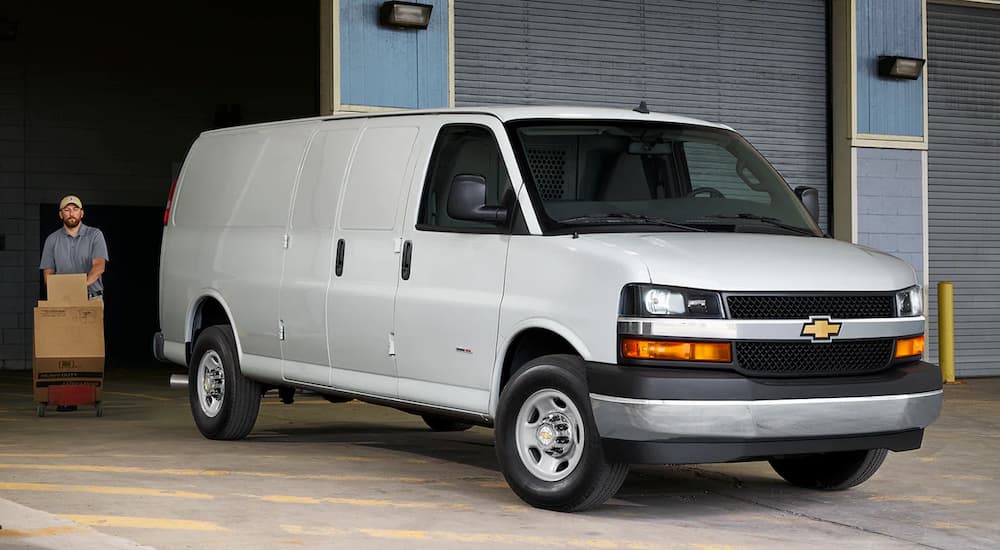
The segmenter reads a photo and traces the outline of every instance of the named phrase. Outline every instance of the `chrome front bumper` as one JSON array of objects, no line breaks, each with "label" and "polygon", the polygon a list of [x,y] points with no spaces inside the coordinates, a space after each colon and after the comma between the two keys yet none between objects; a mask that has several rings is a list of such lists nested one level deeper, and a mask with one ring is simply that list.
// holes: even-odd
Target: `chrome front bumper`
[{"label": "chrome front bumper", "polygon": [[853,397],[753,400],[662,400],[629,398],[590,393],[591,403],[598,430],[602,438],[632,441],[649,441],[668,442],[672,440],[734,439],[746,441],[780,439],[814,438],[886,433],[925,428],[939,416],[942,402],[942,390],[917,393]]}]

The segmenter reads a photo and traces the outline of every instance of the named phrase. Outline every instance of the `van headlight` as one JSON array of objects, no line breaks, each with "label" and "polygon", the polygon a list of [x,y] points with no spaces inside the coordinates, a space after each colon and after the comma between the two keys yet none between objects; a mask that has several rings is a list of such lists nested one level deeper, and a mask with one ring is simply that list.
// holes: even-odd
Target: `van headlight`
[{"label": "van headlight", "polygon": [[706,318],[724,318],[720,293],[695,289],[652,285],[630,284],[623,289],[620,313],[625,316],[652,317],[683,317]]},{"label": "van headlight", "polygon": [[922,289],[918,284],[907,289],[902,290],[896,293],[896,304],[897,316],[902,317],[906,317],[919,316],[923,314],[923,300]]}]

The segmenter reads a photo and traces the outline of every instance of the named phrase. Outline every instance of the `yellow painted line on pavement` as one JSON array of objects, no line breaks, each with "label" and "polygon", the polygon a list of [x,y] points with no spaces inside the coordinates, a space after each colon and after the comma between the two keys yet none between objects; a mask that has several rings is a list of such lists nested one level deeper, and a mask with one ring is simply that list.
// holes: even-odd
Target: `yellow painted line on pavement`
[{"label": "yellow painted line on pavement", "polygon": [[418,509],[472,510],[472,506],[465,504],[416,501],[406,501],[333,497],[309,497],[290,495],[256,495],[244,494],[243,496],[273,503],[294,504],[335,504],[362,507]]},{"label": "yellow painted line on pavement", "polygon": [[874,496],[867,499],[876,502],[900,502],[923,503],[949,505],[976,504],[978,500],[964,498],[941,496]]},{"label": "yellow painted line on pavement", "polygon": [[507,489],[509,486],[503,479],[498,481],[488,481],[480,482],[477,484],[481,487],[486,488]]},{"label": "yellow painted line on pavement", "polygon": [[532,511],[535,509],[525,504],[523,505],[505,505],[501,506],[501,511],[508,513],[527,513]]},{"label": "yellow painted line on pavement", "polygon": [[4,529],[0,529],[0,538],[9,537],[28,537],[55,536],[72,533],[85,532],[87,530],[80,526],[74,525],[67,525],[63,526],[58,526],[29,530]]},{"label": "yellow painted line on pavement", "polygon": [[[178,398],[173,397],[161,397],[144,394],[122,392],[110,391],[106,391],[103,393],[110,395],[115,395],[132,397],[136,397],[160,401],[172,401]],[[187,399],[185,396],[185,402]]]},{"label": "yellow painted line on pavement", "polygon": [[0,458],[8,458],[6,457],[15,458],[65,458],[71,455],[60,453],[6,453],[0,452]]},{"label": "yellow painted line on pavement", "polygon": [[[223,476],[237,476],[282,479],[295,479],[333,481],[385,481],[407,483],[429,483],[433,480],[411,477],[395,477],[360,475],[302,474],[288,474],[265,472],[217,470],[181,469],[152,469],[137,467],[85,465],[59,465],[4,463],[0,463],[0,469],[55,471],[67,471],[101,473],[117,473],[155,475],[200,476],[212,477]],[[37,457],[33,455],[24,455],[24,457]],[[58,458],[66,455],[53,455]]]},{"label": "yellow painted line on pavement", "polygon": [[428,543],[438,543],[453,542],[470,544],[499,545],[530,545],[534,547],[581,548],[643,550],[652,549],[660,546],[636,541],[626,541],[596,538],[573,538],[514,535],[495,533],[469,533],[446,531],[403,530],[366,528],[350,529],[289,525],[280,525],[283,530],[292,535],[336,536],[355,535],[359,534],[378,539],[407,540]]},{"label": "yellow painted line on pavement", "polygon": [[929,525],[933,528],[938,529],[964,529],[968,527],[966,525],[950,522],[938,521],[934,521]]},{"label": "yellow painted line on pavement", "polygon": [[164,518],[125,516],[81,515],[70,514],[59,516],[82,525],[97,527],[115,527],[170,530],[211,531],[227,531],[229,530],[213,522]]},{"label": "yellow painted line on pavement", "polygon": [[206,500],[215,498],[208,494],[179,491],[162,490],[136,487],[102,486],[88,485],[75,485],[56,483],[8,483],[0,482],[0,491],[27,491],[65,493],[84,493],[122,495],[144,496],[165,497]]},{"label": "yellow painted line on pavement", "polygon": [[946,474],[941,476],[942,478],[954,480],[973,481],[991,481],[994,479],[988,476],[973,474]]}]

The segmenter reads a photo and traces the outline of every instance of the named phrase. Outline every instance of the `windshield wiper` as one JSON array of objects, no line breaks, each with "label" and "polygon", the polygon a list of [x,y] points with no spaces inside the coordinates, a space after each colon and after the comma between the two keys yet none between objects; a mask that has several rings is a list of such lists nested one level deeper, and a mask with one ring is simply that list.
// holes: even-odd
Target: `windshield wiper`
[{"label": "windshield wiper", "polygon": [[777,218],[748,213],[739,213],[735,215],[715,215],[707,216],[708,218],[729,219],[738,219],[758,221],[764,223],[800,234],[804,235],[817,236],[815,232],[810,229],[783,223]]},{"label": "windshield wiper", "polygon": [[673,228],[685,231],[692,231],[703,232],[705,229],[682,224],[661,218],[629,213],[606,213],[602,214],[593,214],[563,219],[556,220],[557,222],[567,224],[587,224],[606,223],[629,224],[654,225]]}]

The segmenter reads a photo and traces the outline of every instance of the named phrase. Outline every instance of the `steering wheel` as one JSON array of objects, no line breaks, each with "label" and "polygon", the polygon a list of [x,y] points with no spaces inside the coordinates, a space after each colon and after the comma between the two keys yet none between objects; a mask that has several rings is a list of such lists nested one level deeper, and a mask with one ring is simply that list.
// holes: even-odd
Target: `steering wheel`
[{"label": "steering wheel", "polygon": [[685,197],[695,197],[699,195],[706,194],[711,198],[726,198],[717,188],[705,186],[703,187],[698,187],[691,190]]}]

